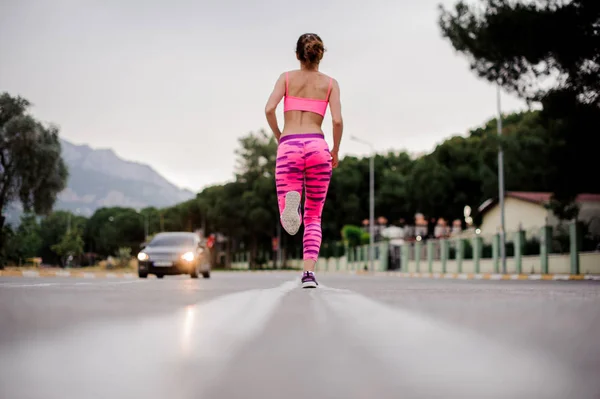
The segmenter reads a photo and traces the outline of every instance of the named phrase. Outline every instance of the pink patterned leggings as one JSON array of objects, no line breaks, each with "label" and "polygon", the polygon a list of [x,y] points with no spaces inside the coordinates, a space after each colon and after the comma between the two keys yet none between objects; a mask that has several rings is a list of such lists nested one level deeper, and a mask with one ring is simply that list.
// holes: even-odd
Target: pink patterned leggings
[{"label": "pink patterned leggings", "polygon": [[331,157],[327,143],[322,134],[318,133],[296,134],[282,136],[278,147],[276,163],[276,182],[279,210],[281,215],[285,207],[285,197],[288,192],[296,191],[301,195],[305,188],[305,199],[303,220],[304,224],[303,251],[303,259],[317,261],[322,240],[321,217],[332,173]]}]

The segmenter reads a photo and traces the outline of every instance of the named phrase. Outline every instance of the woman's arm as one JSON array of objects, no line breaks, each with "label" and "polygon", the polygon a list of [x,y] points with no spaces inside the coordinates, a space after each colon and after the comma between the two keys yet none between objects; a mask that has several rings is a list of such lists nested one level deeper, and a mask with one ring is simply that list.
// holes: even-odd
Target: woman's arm
[{"label": "woman's arm", "polygon": [[281,134],[278,124],[276,113],[276,109],[279,103],[285,94],[285,74],[281,74],[277,81],[271,94],[268,100],[265,108],[265,112],[268,124],[276,138],[279,141]]},{"label": "woman's arm", "polygon": [[339,149],[343,131],[343,122],[341,108],[340,92],[340,88],[338,82],[334,79],[330,96],[330,100],[329,104],[332,117],[333,129],[333,135],[334,143],[332,152],[338,153]]}]

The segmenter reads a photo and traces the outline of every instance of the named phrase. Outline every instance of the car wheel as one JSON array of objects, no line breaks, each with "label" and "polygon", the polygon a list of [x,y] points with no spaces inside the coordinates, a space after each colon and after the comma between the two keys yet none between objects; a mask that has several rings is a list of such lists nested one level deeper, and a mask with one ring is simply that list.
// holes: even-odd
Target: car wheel
[{"label": "car wheel", "polygon": [[145,278],[143,279],[147,278],[148,274],[146,272],[142,272],[138,271],[138,277],[141,278]]},{"label": "car wheel", "polygon": [[202,274],[203,278],[207,279],[210,278],[210,273],[208,270],[207,272],[203,272]]},{"label": "car wheel", "polygon": [[165,276],[162,274],[156,274],[156,277],[159,279],[161,279]]}]

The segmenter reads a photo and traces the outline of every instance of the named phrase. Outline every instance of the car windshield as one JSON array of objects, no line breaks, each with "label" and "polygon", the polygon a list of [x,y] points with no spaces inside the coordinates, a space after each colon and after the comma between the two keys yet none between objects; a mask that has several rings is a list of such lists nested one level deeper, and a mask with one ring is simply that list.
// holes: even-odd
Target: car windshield
[{"label": "car windshield", "polygon": [[154,246],[152,247],[161,246],[193,246],[193,238],[189,236],[181,235],[165,235],[163,236],[157,236],[150,242],[148,246]]}]

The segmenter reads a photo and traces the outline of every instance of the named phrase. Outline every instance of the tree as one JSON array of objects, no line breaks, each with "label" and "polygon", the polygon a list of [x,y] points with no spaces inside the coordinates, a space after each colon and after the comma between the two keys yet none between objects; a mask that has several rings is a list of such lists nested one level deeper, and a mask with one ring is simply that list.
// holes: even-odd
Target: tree
[{"label": "tree", "polygon": [[66,266],[69,261],[68,259],[70,256],[77,257],[83,253],[84,243],[81,233],[78,228],[72,228],[63,235],[60,241],[56,244],[52,246],[52,250],[60,257],[62,266]]},{"label": "tree", "polygon": [[5,226],[5,259],[13,262],[19,264],[24,260],[38,256],[42,245],[41,231],[40,226],[35,215],[29,214],[22,214],[21,221],[15,232],[9,226]]},{"label": "tree", "polygon": [[368,214],[369,172],[368,159],[359,159],[355,157],[345,157],[340,162],[338,168],[333,171],[323,212],[322,219],[323,238],[336,239],[341,238],[340,233],[341,226],[348,224],[359,224]]},{"label": "tree", "polygon": [[[26,112],[31,103],[20,97],[12,97],[7,93],[2,93],[0,97],[0,210],[18,199],[26,212],[32,212],[38,215],[44,215],[51,211],[57,196],[66,186],[68,174],[67,168],[61,156],[61,148],[58,136],[58,128],[53,126],[45,127]],[[4,224],[4,218],[0,216],[0,232]],[[4,243],[0,234],[0,249]]]},{"label": "tree", "polygon": [[16,236],[14,238],[19,257],[24,259],[36,257],[39,253],[42,243],[40,226],[35,215],[26,214],[21,217],[21,222],[16,232]]},{"label": "tree", "polygon": [[[598,49],[600,38],[600,3],[595,0],[574,0],[570,1],[550,0],[521,1],[509,0],[481,0],[478,5],[460,1],[450,11],[440,5],[441,13],[439,23],[443,36],[447,38],[456,50],[467,56],[474,71],[480,76],[492,82],[498,83],[529,100],[540,101],[550,92],[567,88],[576,92],[583,103],[600,105],[600,53]],[[556,82],[548,87],[544,87],[550,82]]]},{"label": "tree", "polygon": [[[112,223],[115,227],[117,232],[116,237],[117,245],[118,245],[117,249],[123,247],[130,248],[131,251],[136,251],[140,249],[140,244],[145,242],[143,216],[135,210],[130,208],[121,208],[115,215]],[[116,254],[114,252],[110,254]]]},{"label": "tree", "polygon": [[[158,209],[154,207],[148,207],[141,210],[140,212],[142,219],[142,223],[148,223],[148,235],[151,236],[160,231],[160,213]],[[144,229],[145,232],[145,226]]]},{"label": "tree", "polygon": [[391,152],[384,156],[377,156],[375,161],[377,166],[376,181],[378,182],[377,187],[375,203],[379,214],[383,213],[386,218],[391,221],[396,222],[402,219],[408,219],[414,217],[414,209],[411,209],[410,184],[409,176],[415,163],[405,151],[397,154]]},{"label": "tree", "polygon": [[5,242],[4,246],[0,250],[0,271],[4,262],[10,261],[14,262],[18,262],[19,256],[20,246],[16,237],[16,233],[13,229],[11,225],[5,225],[0,233],[3,235]]},{"label": "tree", "polygon": [[[472,69],[480,76],[513,92],[530,102],[538,102],[543,108],[539,116],[538,125],[544,132],[544,152],[551,166],[543,175],[553,194],[553,213],[562,218],[575,216],[577,212],[573,204],[576,194],[583,192],[600,192],[600,179],[578,177],[596,169],[596,149],[590,140],[600,122],[600,50],[600,2],[593,0],[575,0],[568,2],[553,0],[524,1],[504,0],[481,0],[482,7],[461,1],[451,10],[441,9],[439,24],[443,34],[456,50],[468,57]],[[527,143],[539,148],[540,141]]]},{"label": "tree", "polygon": [[40,225],[41,246],[38,255],[42,257],[45,263],[54,264],[58,264],[61,260],[52,249],[52,246],[59,242],[67,231],[72,228],[82,231],[86,228],[87,218],[77,215],[75,215],[68,211],[60,211],[55,211],[42,218]]},{"label": "tree", "polygon": [[242,182],[246,182],[251,184],[260,177],[274,177],[277,148],[277,142],[272,134],[268,134],[266,131],[261,129],[257,133],[252,132],[239,139],[239,148],[234,152],[237,156],[236,165],[236,180]]},{"label": "tree", "polygon": [[421,212],[427,215],[448,217],[452,215],[454,209],[447,206],[451,201],[453,181],[449,168],[444,165],[437,160],[434,153],[423,157],[416,160],[408,179],[410,183],[410,189],[411,207],[413,211],[411,217],[417,212]]},{"label": "tree", "polygon": [[[133,251],[139,249],[139,245],[145,240],[144,233],[144,215],[131,208],[115,207],[97,209],[87,222],[84,233],[85,241],[90,252],[94,252],[104,256],[115,255],[117,251],[120,247],[129,247]],[[169,209],[170,212],[175,212],[175,207]],[[147,211],[148,215],[152,215],[152,211]]]},{"label": "tree", "polygon": [[236,162],[235,181],[219,187],[213,187],[202,206],[206,207],[210,203],[214,204],[206,214],[211,223],[211,227],[235,240],[237,238],[237,243],[228,242],[228,245],[239,244],[244,241],[248,243],[251,254],[253,260],[257,258],[259,249],[270,251],[270,241],[275,232],[276,226],[279,220],[278,215],[275,182],[275,167],[277,148],[277,143],[274,137],[263,130],[247,134],[239,139],[239,147],[235,152],[237,156]]}]

